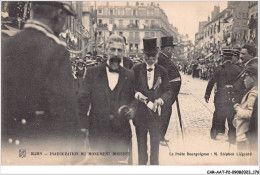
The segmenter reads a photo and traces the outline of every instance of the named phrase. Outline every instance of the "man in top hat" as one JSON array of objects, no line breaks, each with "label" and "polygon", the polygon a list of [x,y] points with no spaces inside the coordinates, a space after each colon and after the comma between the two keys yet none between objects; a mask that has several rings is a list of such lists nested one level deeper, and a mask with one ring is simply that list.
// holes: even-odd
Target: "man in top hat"
[{"label": "man in top hat", "polygon": [[147,147],[147,137],[148,131],[150,136],[151,151],[150,156],[150,165],[159,165],[159,157],[160,123],[162,117],[163,109],[164,105],[169,102],[171,95],[170,86],[168,77],[166,69],[161,66],[157,64],[158,54],[158,49],[156,45],[158,39],[154,38],[144,38],[143,41],[144,48],[143,53],[143,58],[146,63],[139,64],[133,67],[135,82],[135,98],[139,101],[137,107],[136,115],[134,118],[134,124],[136,128],[136,132],[138,145],[138,157],[139,165],[146,165],[148,160]]},{"label": "man in top hat", "polygon": [[215,94],[214,101],[215,107],[215,111],[213,116],[212,127],[210,132],[212,140],[213,138],[214,140],[219,133],[225,133],[225,122],[227,118],[229,128],[228,133],[228,141],[233,144],[235,143],[235,129],[233,125],[232,126],[232,121],[234,117],[234,111],[233,106],[236,101],[235,99],[233,85],[235,82],[236,78],[239,74],[241,72],[241,68],[239,66],[232,64],[232,55],[233,57],[232,49],[229,47],[222,48],[224,61],[222,65],[218,66],[214,71],[213,74],[208,83],[205,94],[205,101],[208,103],[214,84],[216,83],[217,88]]},{"label": "man in top hat", "polygon": [[[132,135],[129,120],[133,117],[135,109],[134,100],[134,95],[135,91],[134,86],[134,77],[133,72],[121,66],[120,64],[123,58],[125,51],[125,44],[123,38],[118,35],[112,34],[108,39],[107,48],[108,60],[96,67],[92,67],[87,70],[85,81],[83,82],[82,93],[79,100],[80,110],[80,114],[86,117],[90,105],[91,107],[89,113],[87,127],[89,131],[89,138],[90,146],[93,151],[110,152],[111,156],[104,156],[90,157],[94,160],[100,158],[99,162],[95,162],[95,164],[120,164],[120,162],[126,159],[129,155],[131,156],[131,139]],[[113,152],[130,153],[128,154],[112,156]]]},{"label": "man in top hat", "polygon": [[177,68],[170,58],[172,58],[172,54],[174,49],[173,38],[172,36],[168,37],[162,37],[161,40],[161,50],[159,53],[158,60],[158,64],[162,66],[167,69],[167,71],[172,92],[172,95],[170,103],[164,105],[164,112],[162,115],[162,121],[160,129],[162,132],[160,138],[161,142],[162,140],[162,145],[166,146],[165,141],[167,142],[169,141],[165,139],[165,137],[169,124],[172,110],[172,106],[176,100],[180,90],[181,84],[181,77],[179,72]]},{"label": "man in top hat", "polygon": [[[69,53],[66,48],[66,43],[59,40],[58,35],[62,32],[67,19],[68,15],[75,15],[75,13],[69,5],[63,2],[49,1],[39,2],[32,2],[32,17],[25,25],[23,31],[8,39],[2,42],[2,149],[7,150],[12,149],[2,160],[7,160],[7,157],[12,158],[17,157],[18,149],[25,149],[29,152],[33,150],[42,151],[61,151],[65,148],[67,152],[74,149],[81,150],[78,148],[74,148],[81,145],[82,138],[80,138],[79,125],[76,116],[76,100],[74,100],[72,71],[69,57]],[[23,160],[23,164],[44,164],[47,162],[41,162],[38,157],[32,160],[28,157],[27,161]],[[54,164],[63,164],[66,159],[64,158],[58,162]],[[58,159],[48,159],[51,163]]]}]

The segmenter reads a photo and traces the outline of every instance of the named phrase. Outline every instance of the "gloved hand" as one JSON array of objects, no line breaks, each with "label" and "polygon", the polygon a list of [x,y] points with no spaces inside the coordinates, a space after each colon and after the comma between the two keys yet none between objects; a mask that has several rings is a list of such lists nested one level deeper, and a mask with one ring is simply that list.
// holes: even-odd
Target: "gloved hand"
[{"label": "gloved hand", "polygon": [[147,103],[147,101],[148,97],[144,96],[141,92],[137,92],[136,91],[135,96],[136,99],[141,101],[142,102]]},{"label": "gloved hand", "polygon": [[207,104],[208,102],[210,97],[207,95],[205,95],[204,98],[206,102]]},{"label": "gloved hand", "polygon": [[154,113],[160,105],[161,107],[164,103],[164,101],[160,98],[156,99],[154,102],[153,109]]}]

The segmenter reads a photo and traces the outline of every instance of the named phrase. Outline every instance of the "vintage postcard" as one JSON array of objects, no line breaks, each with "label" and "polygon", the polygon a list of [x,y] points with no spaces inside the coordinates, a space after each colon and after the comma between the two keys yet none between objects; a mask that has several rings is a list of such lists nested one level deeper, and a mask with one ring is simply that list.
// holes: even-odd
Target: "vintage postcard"
[{"label": "vintage postcard", "polygon": [[[258,1],[81,1],[1,1],[1,92],[1,165],[128,165],[209,166],[223,165],[228,166],[258,166],[258,5]],[[250,174],[259,174],[259,169],[250,169]],[[213,169],[208,169],[208,174],[215,173]],[[244,173],[238,167],[237,173]]]}]

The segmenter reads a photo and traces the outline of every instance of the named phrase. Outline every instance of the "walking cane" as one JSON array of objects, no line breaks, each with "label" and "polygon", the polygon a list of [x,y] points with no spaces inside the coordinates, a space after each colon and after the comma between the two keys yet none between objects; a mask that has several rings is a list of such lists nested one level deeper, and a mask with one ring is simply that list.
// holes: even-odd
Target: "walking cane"
[{"label": "walking cane", "polygon": [[177,95],[176,102],[177,110],[179,121],[180,126],[182,135],[183,142],[184,140],[184,135],[183,131],[182,122],[180,109],[178,97]]}]

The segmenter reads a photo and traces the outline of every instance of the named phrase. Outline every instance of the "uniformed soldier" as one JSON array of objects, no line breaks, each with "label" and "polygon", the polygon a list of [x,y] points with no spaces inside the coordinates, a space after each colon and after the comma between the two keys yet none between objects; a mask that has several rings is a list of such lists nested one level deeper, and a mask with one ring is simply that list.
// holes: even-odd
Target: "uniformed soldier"
[{"label": "uniformed soldier", "polygon": [[241,68],[231,63],[232,57],[232,51],[230,47],[226,47],[221,50],[223,50],[223,55],[224,61],[222,65],[217,67],[214,71],[213,74],[208,83],[205,95],[205,101],[208,103],[213,87],[215,83],[217,88],[215,94],[214,101],[215,107],[215,111],[213,117],[212,126],[210,134],[212,139],[216,138],[217,134],[221,133],[225,133],[225,122],[227,118],[229,128],[228,135],[228,142],[235,144],[235,129],[233,125],[232,126],[232,122],[234,115],[234,111],[233,106],[235,102],[234,95],[233,85],[237,77],[241,71]]},{"label": "uniformed soldier", "polygon": [[[76,15],[69,4],[64,2],[50,1],[36,1],[32,3],[32,18],[24,25],[24,31],[21,32],[2,43],[2,135],[2,149],[7,150],[13,148],[14,142],[17,146],[4,158],[8,158],[18,157],[18,149],[34,149],[46,151],[50,149],[54,151],[66,149],[70,151],[81,143],[79,123],[76,117],[76,99],[74,99],[73,86],[73,79],[70,61],[69,57],[69,53],[66,48],[66,43],[59,40],[58,35],[62,32],[67,19],[68,15]],[[35,163],[40,159],[36,159],[28,163]],[[58,164],[63,162],[54,162]],[[54,159],[49,161],[56,161]]]},{"label": "uniformed soldier", "polygon": [[172,97],[170,103],[164,105],[165,110],[164,108],[162,115],[162,121],[160,129],[162,131],[160,139],[162,141],[161,144],[165,146],[166,146],[165,141],[167,142],[170,140],[166,140],[165,137],[169,124],[172,108],[173,103],[175,102],[179,93],[181,85],[181,77],[179,72],[177,68],[173,62],[171,60],[172,55],[175,44],[174,46],[173,41],[173,37],[171,36],[169,37],[162,37],[161,40],[161,50],[159,53],[158,60],[158,64],[163,67],[167,69],[167,71],[172,92]]}]

